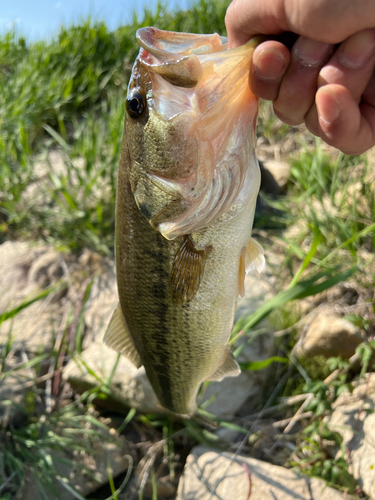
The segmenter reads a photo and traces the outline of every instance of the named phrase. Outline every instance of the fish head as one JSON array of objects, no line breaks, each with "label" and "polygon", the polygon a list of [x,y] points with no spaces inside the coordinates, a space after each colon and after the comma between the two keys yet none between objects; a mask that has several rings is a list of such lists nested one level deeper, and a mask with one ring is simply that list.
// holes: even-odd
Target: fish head
[{"label": "fish head", "polygon": [[[141,47],[132,71],[126,103],[126,119],[127,141],[131,162],[129,178],[136,202],[153,227],[169,239],[196,231],[212,223],[229,208],[241,190],[250,167],[253,150],[258,100],[250,91],[248,79],[252,53],[257,43],[253,40],[241,47],[228,50],[227,39],[216,34],[202,35],[168,32],[152,28],[143,28],[137,31],[137,39]],[[259,184],[258,180],[254,184],[254,191],[258,192]]]}]

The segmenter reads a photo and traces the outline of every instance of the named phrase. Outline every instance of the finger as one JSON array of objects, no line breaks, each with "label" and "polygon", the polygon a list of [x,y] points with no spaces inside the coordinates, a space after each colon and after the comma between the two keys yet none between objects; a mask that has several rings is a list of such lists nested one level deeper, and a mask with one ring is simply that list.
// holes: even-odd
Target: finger
[{"label": "finger", "polygon": [[318,134],[325,142],[347,154],[352,155],[357,155],[363,153],[375,144],[375,106],[369,103],[363,103],[359,105],[348,89],[343,86],[335,84],[322,86],[318,91],[316,97],[316,101],[318,116]]},{"label": "finger", "polygon": [[259,97],[269,100],[275,100],[278,94],[281,80],[288,66],[290,59],[290,53],[286,46],[276,41],[268,41],[259,45],[254,52],[250,69],[250,86],[253,93]]},{"label": "finger", "polygon": [[[305,0],[284,0],[284,15],[290,26],[290,30],[299,34],[318,41],[333,44],[340,43],[353,34],[365,29],[375,26],[375,3],[371,0],[321,0],[317,1]],[[267,0],[263,0],[263,10],[267,9]]]},{"label": "finger", "polygon": [[373,71],[375,56],[375,29],[364,30],[353,35],[341,44],[326,66],[320,71],[318,83],[318,88],[328,83],[334,83],[345,86],[357,99],[359,99],[367,85],[369,79]]},{"label": "finger", "polygon": [[[375,29],[362,31],[350,37],[344,42],[343,42],[327,64],[321,69],[318,79],[318,88],[331,84],[335,84],[346,87],[356,101],[358,105],[372,75],[375,63]],[[320,134],[318,115],[316,104],[313,104],[305,118],[306,124],[310,131],[316,135]]]},{"label": "finger", "polygon": [[228,35],[229,48],[233,48],[241,45],[257,34],[279,34],[285,31],[292,31],[288,29],[288,22],[282,14],[283,8],[283,2],[271,0],[253,0],[250,2],[247,0],[233,0],[227,10],[225,18],[225,23]]},{"label": "finger", "polygon": [[228,35],[229,49],[241,45],[257,34],[271,34],[276,35],[286,31],[290,31],[318,41],[333,44],[340,43],[352,34],[375,25],[375,3],[371,0],[350,0],[342,1],[322,0],[315,2],[308,0],[233,0],[229,6],[225,18],[225,23]]},{"label": "finger", "polygon": [[274,110],[276,115],[284,122],[290,125],[297,125],[303,122],[306,115],[314,102],[317,88],[317,80],[320,70],[327,61],[334,50],[334,46],[329,44],[314,41],[304,37],[299,37],[292,50],[291,61],[287,70],[282,80],[277,98],[274,103]]}]

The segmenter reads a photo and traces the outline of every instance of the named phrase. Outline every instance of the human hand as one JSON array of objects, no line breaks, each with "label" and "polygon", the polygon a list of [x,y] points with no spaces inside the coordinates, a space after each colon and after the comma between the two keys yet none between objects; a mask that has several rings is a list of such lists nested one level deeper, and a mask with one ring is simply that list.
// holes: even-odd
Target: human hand
[{"label": "human hand", "polygon": [[[371,0],[358,0],[344,3],[327,0],[312,2],[301,0],[294,2],[294,9],[289,12],[291,0],[263,0],[258,4],[257,0],[235,0],[228,9],[226,19],[230,47],[238,46],[256,34],[278,34],[284,31],[293,31],[301,35],[290,52],[286,46],[276,41],[268,41],[258,46],[254,52],[250,78],[250,84],[254,93],[260,97],[274,101],[274,109],[277,116],[286,123],[294,125],[304,122],[311,132],[347,154],[361,154],[375,144],[375,28],[365,29],[375,25],[375,3]],[[283,6],[284,16],[280,12],[280,5]],[[357,11],[352,10],[355,3]],[[341,43],[337,49],[335,43]]]}]

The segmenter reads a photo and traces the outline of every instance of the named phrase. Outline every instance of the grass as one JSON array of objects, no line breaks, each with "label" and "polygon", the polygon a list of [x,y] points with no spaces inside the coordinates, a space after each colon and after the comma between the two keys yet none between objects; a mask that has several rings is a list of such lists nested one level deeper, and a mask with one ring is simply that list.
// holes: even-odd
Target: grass
[{"label": "grass", "polygon": [[[116,178],[123,130],[125,92],[133,60],[138,50],[134,32],[141,26],[154,25],[167,30],[225,34],[224,16],[228,1],[200,0],[190,6],[189,12],[171,12],[160,4],[154,12],[146,10],[142,19],[134,18],[132,24],[109,31],[105,24],[88,19],[80,24],[63,28],[53,40],[31,43],[13,31],[0,37],[0,241],[17,239],[43,240],[77,256],[87,248],[102,255],[113,256],[114,210]],[[305,297],[320,297],[351,279],[368,292],[375,287],[373,254],[375,241],[374,169],[367,156],[350,157],[327,150],[321,142],[282,124],[273,116],[270,104],[262,104],[258,126],[259,144],[277,148],[290,138],[296,145],[291,152],[291,174],[287,195],[272,198],[262,195],[272,211],[260,219],[264,226],[269,248],[277,246],[283,253],[283,262],[279,271],[279,293],[250,316],[240,318],[234,327],[232,341],[236,356],[244,346],[236,341],[242,336],[249,344],[261,332],[260,321],[269,316],[281,333],[278,354],[266,360],[243,364],[242,370],[268,369],[279,383],[268,392],[256,420],[267,414],[281,419],[296,414],[301,405],[284,403],[298,396],[304,398],[310,417],[299,424],[294,451],[289,464],[312,476],[323,478],[329,485],[351,492],[358,491],[343,454],[333,459],[327,456],[323,440],[333,441],[341,447],[340,437],[328,430],[323,421],[342,390],[351,390],[352,375],[347,361],[339,358],[296,360],[292,351]],[[104,381],[88,366],[99,385],[65,408],[58,408],[62,393],[60,370],[69,356],[79,358],[84,338],[84,307],[89,297],[92,281],[87,280],[78,312],[69,317],[63,334],[52,350],[10,367],[9,360],[15,353],[11,328],[7,343],[0,347],[0,382],[26,368],[38,384],[28,385],[25,411],[18,425],[5,425],[0,431],[0,499],[12,499],[22,484],[26,469],[32,473],[45,499],[57,485],[48,479],[57,473],[54,453],[66,449],[78,453],[82,450],[77,435],[88,434],[100,438],[104,417],[93,408],[94,398],[107,398],[111,391],[111,377]],[[182,421],[168,416],[138,414],[133,408],[122,418],[116,433],[136,432],[154,443],[150,453],[143,451],[143,489],[148,483],[153,498],[157,499],[157,480],[166,470],[171,481],[176,481],[181,470],[178,455],[184,456],[196,441],[215,447],[224,445],[212,430],[221,427],[235,431],[245,437],[243,450],[248,451],[261,444],[261,436],[251,430],[255,420],[226,422],[200,409],[201,420]],[[368,302],[368,316],[349,313],[346,317],[371,338],[357,349],[363,377],[372,367],[374,305]],[[62,281],[6,311],[0,311],[0,323],[13,318],[34,302],[71,285]],[[109,471],[108,497],[116,499],[119,495],[115,480]],[[52,368],[47,378],[39,373],[42,363],[46,358]],[[52,399],[50,389],[39,384],[52,379],[56,390]],[[62,478],[61,484],[67,489],[73,487]]]}]

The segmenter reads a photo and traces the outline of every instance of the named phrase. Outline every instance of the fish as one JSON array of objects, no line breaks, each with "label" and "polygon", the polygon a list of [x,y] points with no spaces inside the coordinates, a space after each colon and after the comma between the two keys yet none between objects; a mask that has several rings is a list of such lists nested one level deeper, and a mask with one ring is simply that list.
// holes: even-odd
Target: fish
[{"label": "fish", "polygon": [[258,42],[253,40],[238,48],[228,49],[228,39],[217,34],[204,35],[163,31],[153,27],[138,29],[136,36],[140,50],[133,67],[126,99],[125,128],[118,174],[115,233],[115,252],[119,303],[113,314],[104,338],[106,345],[127,357],[137,368],[143,365],[150,383],[162,407],[174,413],[189,416],[196,414],[198,391],[203,381],[219,381],[225,377],[238,375],[241,371],[228,343],[233,325],[238,296],[244,294],[244,274],[253,269],[261,271],[265,264],[263,248],[251,236],[256,200],[260,185],[260,171],[254,152],[256,118],[258,110],[258,100],[249,89],[249,71],[252,53]]}]

